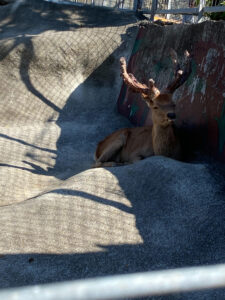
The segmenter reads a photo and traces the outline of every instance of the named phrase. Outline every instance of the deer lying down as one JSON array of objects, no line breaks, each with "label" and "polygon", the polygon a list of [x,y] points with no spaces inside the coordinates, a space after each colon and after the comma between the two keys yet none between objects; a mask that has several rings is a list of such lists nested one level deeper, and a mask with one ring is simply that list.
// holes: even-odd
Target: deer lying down
[{"label": "deer lying down", "polygon": [[94,167],[108,167],[129,164],[147,157],[154,155],[160,155],[165,156],[179,160],[181,157],[181,148],[179,139],[176,134],[174,125],[174,121],[176,117],[175,110],[175,105],[172,99],[174,91],[182,85],[187,79],[191,72],[191,58],[189,53],[185,50],[185,70],[182,71],[177,60],[177,55],[175,51],[171,49],[171,56],[175,69],[175,78],[165,89],[161,91],[156,87],[153,79],[149,79],[148,85],[139,83],[135,77],[127,72],[126,62],[124,58],[120,58],[121,68],[121,76],[130,89],[141,94],[143,99],[151,109],[153,125],[149,126],[132,128],[125,128],[117,131],[108,136],[98,144],[95,154],[95,163]]}]

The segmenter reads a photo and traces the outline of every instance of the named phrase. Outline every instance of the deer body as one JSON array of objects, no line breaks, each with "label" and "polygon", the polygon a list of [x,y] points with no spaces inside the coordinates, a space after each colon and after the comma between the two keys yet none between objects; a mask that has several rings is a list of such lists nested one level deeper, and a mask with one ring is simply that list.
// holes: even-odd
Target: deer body
[{"label": "deer body", "polygon": [[99,142],[95,155],[96,167],[105,166],[113,166],[133,163],[139,160],[155,155],[160,155],[170,157],[176,159],[181,159],[181,149],[179,140],[175,134],[173,126],[171,125],[166,127],[155,126],[151,126],[132,128],[127,128],[121,129],[117,131],[106,137],[103,141]]},{"label": "deer body", "polygon": [[125,128],[117,131],[108,136],[98,144],[95,155],[95,163],[94,167],[112,166],[128,164],[153,155],[160,155],[169,157],[180,160],[182,156],[180,142],[175,130],[174,119],[176,118],[175,111],[175,105],[172,99],[172,95],[175,90],[185,82],[191,71],[191,66],[189,53],[186,50],[186,58],[188,67],[186,72],[180,70],[176,54],[173,50],[171,56],[174,63],[176,65],[175,80],[167,86],[165,90],[161,92],[156,88],[154,81],[150,78],[148,86],[144,84],[139,83],[133,75],[127,73],[125,59],[121,58],[121,69],[124,82],[135,92],[141,93],[144,100],[151,109],[153,125],[149,126],[132,128]]},{"label": "deer body", "polygon": [[152,142],[152,126],[145,127],[127,128],[121,129],[111,134],[98,144],[97,149],[95,154],[96,166],[110,166],[132,163],[141,159],[145,158],[154,154]]}]

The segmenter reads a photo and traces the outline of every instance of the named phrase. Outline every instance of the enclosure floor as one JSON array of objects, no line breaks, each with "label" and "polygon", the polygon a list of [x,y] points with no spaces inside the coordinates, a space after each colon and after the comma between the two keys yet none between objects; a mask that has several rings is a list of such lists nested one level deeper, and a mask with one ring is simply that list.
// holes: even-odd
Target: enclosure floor
[{"label": "enclosure floor", "polygon": [[[0,72],[1,76],[0,87],[1,98],[0,105],[0,206],[0,288],[29,285],[105,275],[220,263],[225,262],[225,184],[223,170],[219,164],[203,161],[185,163],[162,157],[152,157],[125,167],[91,169],[93,157],[97,142],[113,131],[122,127],[131,126],[127,120],[115,112],[115,102],[120,92],[119,60],[121,56],[129,57],[137,32],[136,19],[133,14],[105,9],[63,6],[39,1],[35,4],[22,4],[14,14],[10,14],[11,4],[0,8]],[[224,299],[224,290],[219,290],[156,298],[161,299]]]}]

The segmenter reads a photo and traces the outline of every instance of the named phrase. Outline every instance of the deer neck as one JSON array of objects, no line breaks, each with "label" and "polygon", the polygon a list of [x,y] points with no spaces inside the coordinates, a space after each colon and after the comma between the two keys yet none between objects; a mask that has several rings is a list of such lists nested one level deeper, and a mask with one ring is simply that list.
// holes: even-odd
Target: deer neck
[{"label": "deer neck", "polygon": [[173,124],[170,124],[166,126],[158,125],[153,125],[153,129],[152,133],[153,143],[154,154],[156,155],[160,155],[178,159],[180,158],[180,146],[178,138],[177,138],[175,133]]}]

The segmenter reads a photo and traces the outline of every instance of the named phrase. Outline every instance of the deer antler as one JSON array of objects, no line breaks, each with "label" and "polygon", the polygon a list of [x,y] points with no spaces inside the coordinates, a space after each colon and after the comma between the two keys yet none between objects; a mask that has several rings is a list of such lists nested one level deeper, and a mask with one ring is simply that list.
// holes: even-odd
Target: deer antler
[{"label": "deer antler", "polygon": [[129,73],[128,75],[127,70],[127,68],[126,61],[124,57],[122,57],[120,58],[121,70],[121,75],[125,83],[135,92],[144,93],[144,94],[148,94],[149,90],[149,87],[145,84],[139,83],[133,74]]},{"label": "deer antler", "polygon": [[175,79],[167,86],[166,91],[170,93],[172,93],[178,88],[187,80],[189,76],[192,71],[191,57],[190,53],[186,50],[184,54],[185,58],[184,70],[185,71],[181,70],[179,63],[178,64],[177,54],[172,48],[170,51],[170,55],[172,59],[175,69]]},{"label": "deer antler", "polygon": [[122,57],[121,59],[120,57],[121,71],[121,75],[124,81],[129,87],[132,91],[142,94],[143,98],[152,98],[159,94],[159,90],[156,88],[155,83],[153,79],[149,79],[148,86],[139,82],[138,81],[133,74],[129,73],[129,75],[127,71],[126,61],[124,57]]},{"label": "deer antler", "polygon": [[[155,83],[153,79],[149,79],[148,85],[140,83],[135,77],[134,75],[127,72],[127,68],[126,61],[124,57],[123,56],[120,60],[121,68],[121,75],[124,81],[129,87],[129,88],[135,92],[140,93],[142,94],[143,98],[148,98],[152,99],[160,94],[160,92],[155,85]],[[188,51],[186,50],[184,54],[185,58],[184,71],[181,69],[178,61],[177,54],[172,48],[170,52],[170,53],[175,69],[175,76],[174,80],[170,83],[164,91],[164,93],[171,93],[171,94],[185,82],[188,78],[192,70],[191,65],[191,57]]]}]

